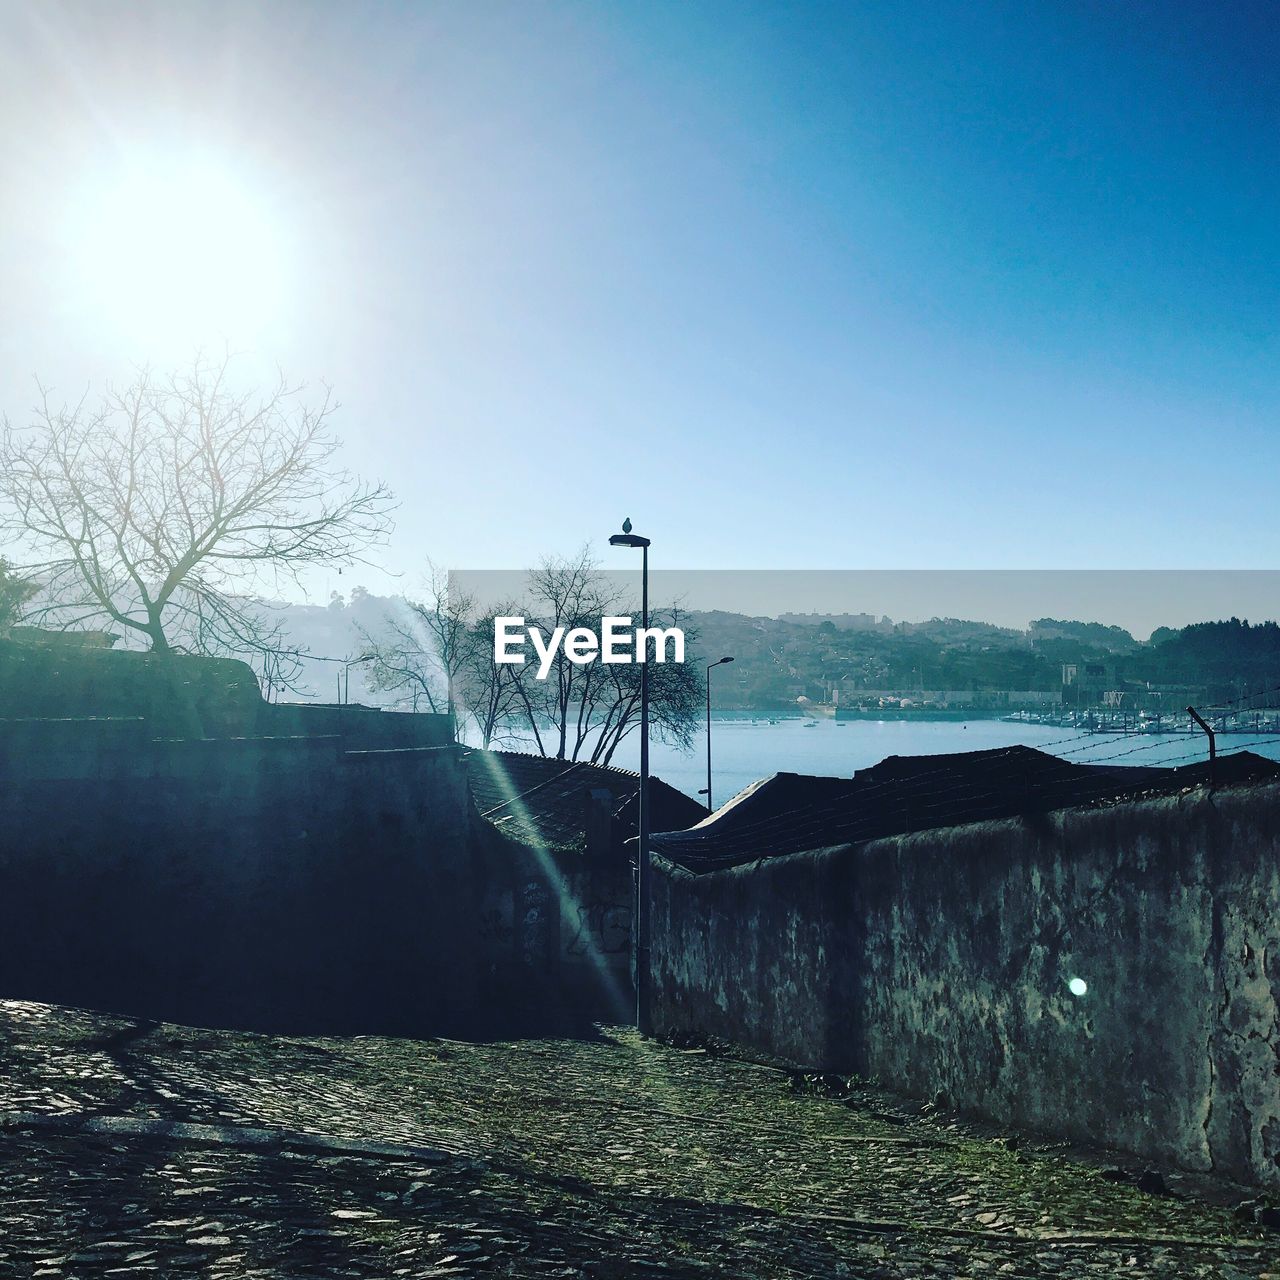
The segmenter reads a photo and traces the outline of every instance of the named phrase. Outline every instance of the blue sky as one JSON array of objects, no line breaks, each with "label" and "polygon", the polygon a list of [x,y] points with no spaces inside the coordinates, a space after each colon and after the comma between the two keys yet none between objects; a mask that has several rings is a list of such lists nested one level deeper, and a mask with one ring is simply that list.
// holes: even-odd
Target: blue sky
[{"label": "blue sky", "polygon": [[0,5],[7,35],[0,56],[1,158],[9,194],[0,205],[0,406],[20,421],[36,374],[70,390],[127,369],[131,361],[176,359],[182,334],[137,332],[85,293],[66,240],[94,211],[94,184],[120,154],[203,155],[230,171],[275,225],[285,287],[279,304],[248,336],[227,334],[255,363],[335,385],[351,466],[391,481],[403,502],[387,568],[412,575],[426,555],[445,565],[501,568],[605,538],[629,514],[666,564],[703,568],[1271,567],[1280,551],[1274,487],[1280,455],[1280,137],[1280,25],[1266,4],[592,4]]}]

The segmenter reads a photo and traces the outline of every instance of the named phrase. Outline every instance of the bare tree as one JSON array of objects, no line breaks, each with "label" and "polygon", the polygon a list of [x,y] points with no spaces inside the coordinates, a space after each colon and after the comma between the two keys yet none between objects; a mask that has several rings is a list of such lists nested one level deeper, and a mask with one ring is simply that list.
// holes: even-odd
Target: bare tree
[{"label": "bare tree", "polygon": [[416,708],[423,701],[432,712],[450,712],[459,723],[472,722],[484,748],[503,738],[515,704],[515,688],[508,669],[493,662],[493,617],[509,606],[502,605],[483,613],[474,595],[451,583],[447,574],[428,561],[425,596],[422,600],[405,599],[403,615],[388,615],[377,632],[358,629],[366,653],[370,654],[369,682],[376,691],[411,693]]},{"label": "bare tree", "polygon": [[[622,742],[640,725],[641,664],[571,663],[562,648],[557,651],[545,680],[539,680],[531,664],[505,667],[514,686],[522,725],[541,754],[608,765]],[[515,611],[549,637],[558,628],[586,627],[598,633],[605,616],[638,616],[639,611],[598,568],[588,546],[572,557],[549,557],[530,573],[526,605]],[[650,718],[655,735],[684,749],[689,746],[698,715],[702,688],[698,671],[688,664],[650,662]],[[682,614],[677,607],[651,609],[651,625],[680,625]],[[685,627],[686,643],[696,638],[696,633]]]},{"label": "bare tree", "polygon": [[308,567],[358,564],[390,531],[391,494],[384,485],[359,482],[336,464],[339,443],[328,428],[336,406],[328,393],[315,405],[282,379],[265,394],[248,394],[232,389],[227,358],[215,363],[198,356],[189,370],[161,378],[145,370],[123,391],[109,389],[98,404],[55,405],[44,388],[30,427],[15,430],[6,420],[0,443],[0,523],[38,557],[44,616],[60,626],[112,622],[156,652],[234,653],[253,657],[275,683],[286,683],[296,652],[254,601],[297,579]]},{"label": "bare tree", "polygon": [[382,692],[401,692],[411,694],[416,708],[421,700],[432,713],[451,712],[454,682],[464,663],[467,638],[475,603],[470,597],[449,594],[446,575],[429,561],[423,600],[403,599],[403,613],[386,615],[377,632],[357,625],[364,652],[370,656],[366,680],[372,689]]},{"label": "bare tree", "polygon": [[[537,679],[529,667],[512,667],[513,679],[526,724],[541,754],[577,760],[590,729],[590,711],[604,678],[595,667],[571,664],[560,650],[546,679]],[[602,617],[613,611],[614,600],[587,547],[573,557],[547,557],[529,575],[525,612],[534,615],[528,619],[550,637],[558,626],[566,632],[579,627],[600,627]]]},{"label": "bare tree", "polygon": [[[700,723],[704,691],[702,670],[694,663],[649,662],[650,721],[651,732],[660,739],[685,751],[691,747],[696,726]],[[590,762],[608,765],[622,742],[640,726],[641,666],[637,664],[613,664],[600,667],[607,676],[603,686],[594,691],[587,709],[592,732],[582,737],[583,746],[591,742]],[[697,639],[697,632],[684,622],[684,613],[677,605],[651,610],[650,625],[662,628],[682,626],[688,644]]]},{"label": "bare tree", "polygon": [[513,731],[519,705],[519,692],[510,667],[494,662],[494,620],[500,616],[510,616],[515,605],[507,602],[488,607],[472,624],[466,660],[457,684],[459,703],[473,719],[482,744],[487,750],[491,745],[509,744],[516,740]]},{"label": "bare tree", "polygon": [[[546,636],[584,626],[598,632],[605,616],[638,615],[612,578],[600,572],[587,547],[572,557],[549,557],[529,573],[523,600],[482,603],[456,580],[429,566],[425,599],[409,602],[402,617],[390,617],[377,633],[360,631],[366,652],[371,653],[370,680],[379,691],[412,691],[434,711],[452,710],[460,724],[470,723],[483,746],[521,744],[547,756],[609,765],[620,744],[640,726],[640,664],[572,663],[559,648],[543,680],[537,678],[535,664],[498,664],[494,654],[495,618],[520,616]],[[650,662],[650,719],[654,734],[685,749],[690,744],[702,703],[701,673],[694,664]],[[683,613],[676,607],[652,611],[650,624],[663,627],[683,624]],[[685,625],[687,643],[697,636]]]}]

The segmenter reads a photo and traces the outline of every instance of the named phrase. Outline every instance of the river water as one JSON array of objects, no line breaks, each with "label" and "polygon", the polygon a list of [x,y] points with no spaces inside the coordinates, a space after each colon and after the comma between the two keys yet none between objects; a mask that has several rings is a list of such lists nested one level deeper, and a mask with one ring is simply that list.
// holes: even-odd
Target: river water
[{"label": "river water", "polygon": [[[921,755],[959,752],[1025,744],[1080,763],[1105,762],[1121,765],[1189,764],[1208,758],[1203,735],[1153,735],[1085,734],[1058,727],[989,720],[933,722],[923,721],[838,721],[807,719],[770,721],[712,720],[713,796],[718,806],[755,780],[779,771],[846,777],[891,755]],[[692,796],[706,786],[706,730],[699,733],[687,755],[656,741],[651,748],[651,773]],[[1280,759],[1280,735],[1261,739],[1248,735],[1219,735],[1218,748],[1221,755],[1245,747],[1274,759]],[[615,755],[613,765],[629,769],[638,769],[638,746],[632,734]]]}]

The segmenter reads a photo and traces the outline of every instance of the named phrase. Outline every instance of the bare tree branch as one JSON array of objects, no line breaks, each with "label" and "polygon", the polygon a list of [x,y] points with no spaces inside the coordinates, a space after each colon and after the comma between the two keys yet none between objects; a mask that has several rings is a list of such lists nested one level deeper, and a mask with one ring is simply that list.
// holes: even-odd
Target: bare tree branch
[{"label": "bare tree branch", "polygon": [[144,369],[127,388],[108,389],[95,409],[82,401],[57,407],[44,387],[29,427],[15,430],[6,420],[0,440],[0,528],[32,552],[43,589],[39,612],[45,622],[75,626],[91,620],[116,624],[157,651],[242,654],[256,660],[269,684],[287,685],[297,670],[298,649],[285,642],[277,625],[267,621],[253,601],[297,581],[308,566],[353,566],[384,541],[391,527],[392,497],[385,485],[359,482],[335,463],[339,444],[327,425],[337,407],[327,390],[317,406],[282,379],[263,395],[232,390],[228,356],[214,363],[198,355],[189,370],[162,378]]},{"label": "bare tree branch", "polygon": [[[538,680],[532,664],[502,666],[515,690],[516,718],[541,754],[608,765],[622,742],[639,725],[641,664],[571,663],[562,646],[556,653],[546,680]],[[506,609],[550,636],[556,627],[585,627],[599,634],[604,616],[631,616],[639,623],[638,610],[599,569],[587,546],[574,556],[548,558],[529,574],[526,603]],[[655,735],[684,749],[690,745],[699,714],[702,684],[699,672],[682,663],[650,663],[650,720]],[[676,608],[651,610],[651,625],[679,625],[683,614]],[[487,658],[492,665],[492,630],[490,626]],[[697,635],[686,627],[687,642]]]}]

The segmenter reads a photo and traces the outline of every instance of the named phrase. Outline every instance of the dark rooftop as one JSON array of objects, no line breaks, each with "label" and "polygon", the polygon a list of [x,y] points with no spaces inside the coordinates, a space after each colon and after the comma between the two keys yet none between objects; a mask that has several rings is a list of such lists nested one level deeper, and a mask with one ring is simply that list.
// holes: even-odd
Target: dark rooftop
[{"label": "dark rooftop", "polygon": [[[1207,763],[1178,768],[1078,764],[1023,746],[964,753],[908,757],[892,756],[848,779],[779,773],[753,784],[716,813],[689,830],[654,834],[652,850],[692,871],[712,870],[763,858],[935,828],[1060,809],[1149,792],[1170,792],[1209,781]],[[1219,757],[1214,781],[1223,784],[1279,777],[1280,764],[1246,751]]]},{"label": "dark rooftop", "polygon": [[[464,755],[472,797],[482,816],[509,837],[534,847],[582,849],[585,845],[588,801],[594,797],[604,799],[627,835],[635,834],[640,776],[632,771],[524,753],[473,749]],[[707,816],[703,805],[655,777],[650,777],[651,827],[656,830],[679,830]]]}]

